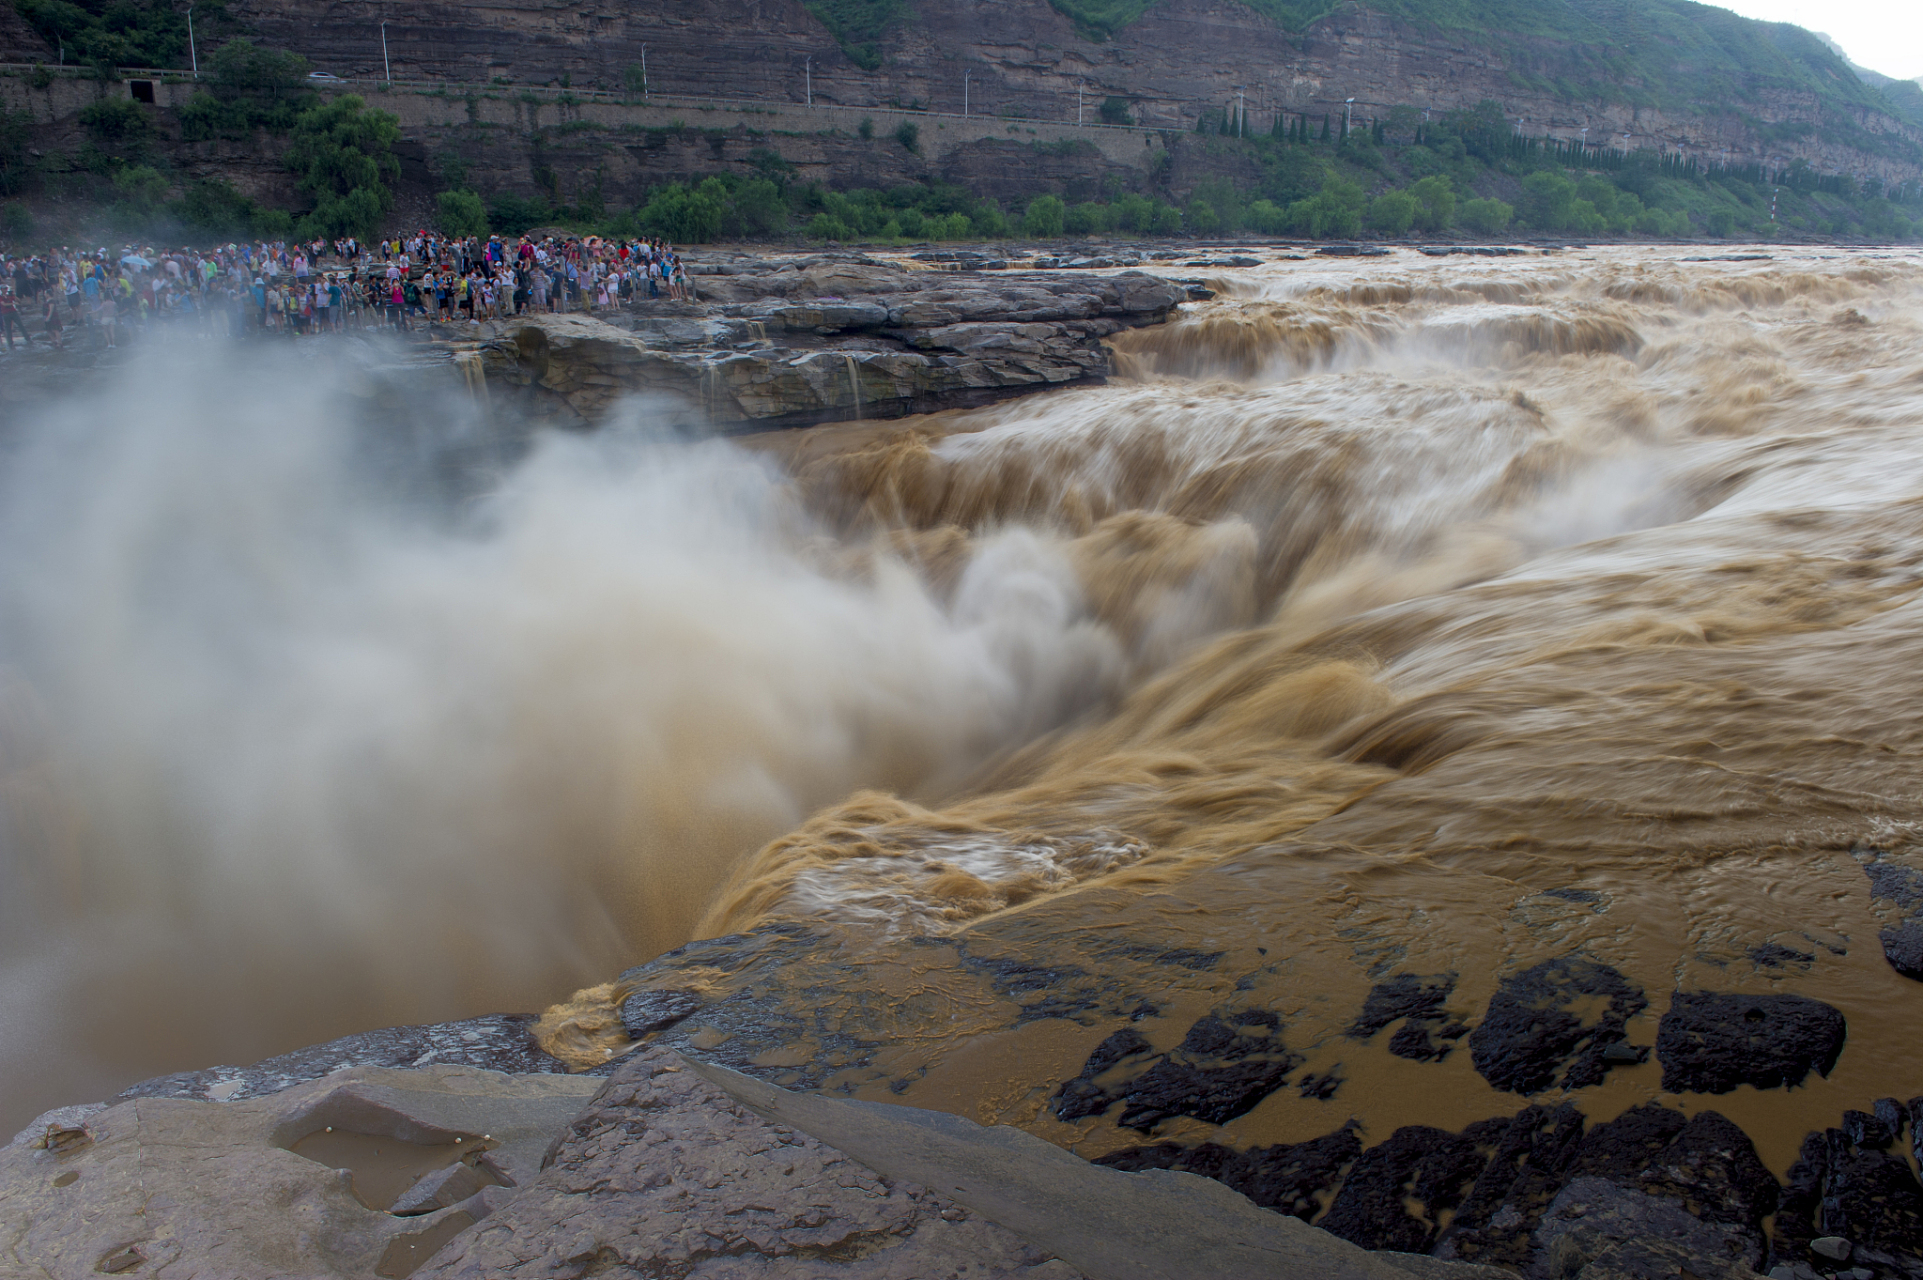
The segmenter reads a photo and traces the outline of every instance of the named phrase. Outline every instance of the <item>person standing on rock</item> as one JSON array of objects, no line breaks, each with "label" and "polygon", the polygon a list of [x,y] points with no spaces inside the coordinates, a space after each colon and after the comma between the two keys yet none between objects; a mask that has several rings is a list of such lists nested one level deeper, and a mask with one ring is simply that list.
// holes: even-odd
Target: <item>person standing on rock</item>
[{"label": "person standing on rock", "polygon": [[30,341],[19,318],[19,306],[18,297],[12,286],[0,285],[0,331],[4,332],[9,353],[15,349],[14,331],[19,330],[21,339],[30,347]]}]

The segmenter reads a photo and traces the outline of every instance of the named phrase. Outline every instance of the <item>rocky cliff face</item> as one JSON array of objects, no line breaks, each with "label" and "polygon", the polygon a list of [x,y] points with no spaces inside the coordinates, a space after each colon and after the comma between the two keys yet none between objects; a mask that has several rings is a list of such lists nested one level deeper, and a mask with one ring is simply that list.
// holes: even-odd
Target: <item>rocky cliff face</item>
[{"label": "rocky cliff face", "polygon": [[1104,382],[1111,360],[1100,341],[1126,328],[1158,322],[1190,295],[1185,286],[1145,274],[1024,275],[1017,280],[971,272],[903,271],[850,254],[771,264],[750,259],[697,264],[697,282],[710,306],[698,310],[665,303],[622,326],[581,314],[531,316],[509,321],[480,354],[491,390],[516,401],[526,417],[568,426],[597,425],[616,402],[633,393],[648,394],[686,406],[690,425],[771,427],[868,417],[883,418],[979,404],[1043,388]]},{"label": "rocky cliff face", "polygon": [[702,0],[691,4],[568,6],[524,0],[478,0],[470,5],[407,0],[381,8],[362,0],[314,4],[289,0],[237,0],[233,11],[271,41],[296,49],[337,75],[383,75],[381,23],[394,75],[620,88],[646,64],[647,84],[656,93],[852,105],[899,105],[1073,123],[1112,95],[1125,98],[1137,123],[1189,130],[1202,112],[1242,102],[1251,129],[1267,129],[1278,113],[1339,114],[1350,97],[1358,114],[1379,115],[1398,105],[1436,111],[1492,100],[1531,133],[1628,137],[1630,144],[1754,158],[1804,159],[1826,168],[1905,178],[1923,170],[1837,140],[1836,118],[1923,155],[1923,130],[1867,107],[1751,85],[1740,100],[1681,113],[1652,107],[1567,100],[1550,86],[1594,77],[1593,49],[1554,39],[1507,39],[1501,50],[1471,35],[1412,25],[1356,4],[1346,5],[1296,35],[1233,0],[1163,0],[1109,40],[1091,40],[1044,0],[984,0],[962,5],[917,0],[911,17],[884,37],[882,66],[870,73],[855,64],[798,0]]}]

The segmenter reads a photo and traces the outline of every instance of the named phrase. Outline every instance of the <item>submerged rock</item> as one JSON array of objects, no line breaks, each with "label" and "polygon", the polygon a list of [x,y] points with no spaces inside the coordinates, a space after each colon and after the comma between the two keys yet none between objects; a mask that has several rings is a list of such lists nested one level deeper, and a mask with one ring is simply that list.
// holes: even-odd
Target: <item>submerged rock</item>
[{"label": "submerged rock", "polygon": [[1455,1048],[1453,1042],[1467,1032],[1468,1026],[1448,1013],[1443,1006],[1454,990],[1456,978],[1453,973],[1428,978],[1404,973],[1372,986],[1362,1011],[1346,1033],[1352,1038],[1367,1041],[1394,1021],[1403,1020],[1403,1024],[1390,1039],[1388,1050],[1396,1056],[1419,1061],[1441,1061]]},{"label": "submerged rock", "polygon": [[[1223,1018],[1211,1015],[1198,1019],[1172,1052],[1148,1057],[1149,1042],[1131,1027],[1117,1031],[1098,1044],[1079,1075],[1059,1086],[1055,1110],[1066,1121],[1104,1113],[1118,1100],[1124,1104],[1119,1123],[1146,1132],[1171,1116],[1188,1116],[1218,1125],[1246,1113],[1281,1086],[1304,1058],[1283,1045],[1281,1024],[1273,1014],[1253,1009]],[[1104,1086],[1098,1079],[1131,1060],[1144,1064],[1137,1073]]]}]

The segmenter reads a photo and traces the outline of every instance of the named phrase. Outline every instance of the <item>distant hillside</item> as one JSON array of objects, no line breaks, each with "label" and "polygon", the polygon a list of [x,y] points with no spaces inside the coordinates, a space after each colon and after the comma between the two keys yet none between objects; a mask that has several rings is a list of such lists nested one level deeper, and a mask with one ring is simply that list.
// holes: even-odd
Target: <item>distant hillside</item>
[{"label": "distant hillside", "polygon": [[[389,0],[377,10],[357,0],[203,0],[195,21],[228,23],[339,75],[578,87],[851,106],[896,106],[1055,122],[1123,121],[1182,131],[1236,110],[1248,128],[1269,129],[1279,119],[1349,112],[1384,120],[1399,108],[1432,113],[1492,103],[1513,130],[1571,141],[1580,138],[1711,161],[1792,163],[1889,182],[1923,178],[1923,89],[1911,82],[1872,83],[1811,32],[1681,0],[983,0],[644,0],[621,5],[567,6],[519,0]],[[19,9],[14,41],[79,48],[179,49],[180,18],[164,0],[0,0]],[[144,39],[108,38],[123,29]]]}]

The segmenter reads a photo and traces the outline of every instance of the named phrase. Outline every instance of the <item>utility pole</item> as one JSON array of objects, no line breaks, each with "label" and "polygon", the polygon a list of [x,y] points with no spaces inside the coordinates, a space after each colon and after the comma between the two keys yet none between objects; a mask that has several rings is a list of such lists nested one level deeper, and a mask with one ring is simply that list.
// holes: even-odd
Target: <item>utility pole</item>
[{"label": "utility pole", "polygon": [[1246,138],[1246,117],[1245,96],[1243,87],[1237,86],[1237,104],[1238,136]]},{"label": "utility pole", "polygon": [[1344,133],[1345,139],[1352,126],[1352,106],[1355,99],[1351,97],[1345,100],[1345,112]]},{"label": "utility pole", "polygon": [[387,24],[385,19],[381,23],[381,35],[385,75],[385,80],[391,84],[391,63],[389,59],[388,46],[385,28]]},{"label": "utility pole", "polygon": [[195,41],[192,17],[194,5],[190,4],[187,11],[187,20],[189,28],[191,65],[194,76],[198,78],[197,47]]},{"label": "utility pole", "polygon": [[806,105],[812,108],[812,58],[807,56],[804,63]]},{"label": "utility pole", "polygon": [[964,118],[969,118],[969,89],[970,71],[965,68],[964,77]]},{"label": "utility pole", "polygon": [[1586,158],[1586,136],[1590,129],[1586,126],[1580,130],[1581,137],[1580,144],[1583,154]]},{"label": "utility pole", "polygon": [[1077,104],[1078,112],[1077,121],[1078,127],[1082,126],[1084,122],[1083,109],[1083,98],[1084,82],[1078,79],[1077,92]]},{"label": "utility pole", "polygon": [[649,88],[647,68],[647,46],[644,42],[640,49],[644,102],[649,98]]}]

